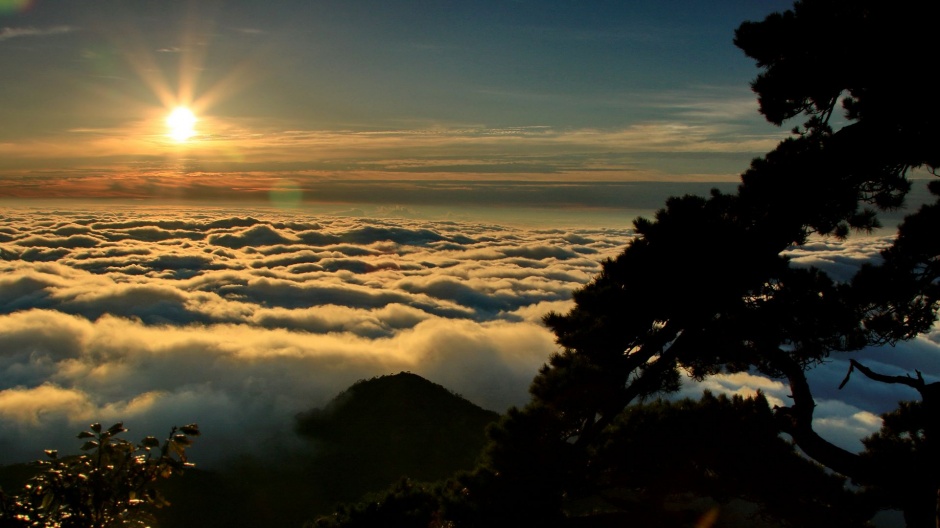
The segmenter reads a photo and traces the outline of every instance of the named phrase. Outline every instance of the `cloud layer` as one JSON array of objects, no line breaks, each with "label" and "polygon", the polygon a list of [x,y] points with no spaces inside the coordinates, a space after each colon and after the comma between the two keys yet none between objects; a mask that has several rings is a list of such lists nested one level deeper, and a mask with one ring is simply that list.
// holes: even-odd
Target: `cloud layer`
[{"label": "cloud layer", "polygon": [[358,379],[409,370],[441,383],[486,407],[499,410],[525,402],[528,382],[554,348],[552,336],[539,322],[545,311],[567,308],[572,291],[598,271],[600,260],[617,253],[630,238],[628,229],[520,229],[482,223],[308,215],[271,209],[235,214],[224,209],[128,210],[6,209],[0,233],[0,440],[6,461],[28,457],[92,420],[124,420],[140,432],[193,420],[202,424],[214,454],[232,450],[242,428],[289,428],[293,414],[321,404]]},{"label": "cloud layer", "polygon": [[[440,383],[482,406],[499,411],[527,402],[527,384],[557,346],[540,320],[548,310],[566,311],[573,291],[591,279],[605,258],[616,255],[630,240],[630,229],[598,228],[508,227],[484,221],[326,215],[274,209],[176,208],[109,208],[6,208],[0,218],[0,463],[34,458],[46,447],[70,447],[74,433],[91,421],[125,421],[140,435],[158,432],[174,424],[197,421],[207,434],[197,458],[207,463],[246,447],[245,434],[260,440],[289,430],[292,415],[323,403],[356,380],[406,370]],[[820,428],[847,446],[878,427],[877,415],[913,394],[855,379],[842,394],[835,391],[847,365],[838,358],[814,371]],[[885,238],[840,243],[824,240],[791,255],[799,265],[819,265],[840,278],[877,253]],[[931,376],[940,373],[937,332],[889,351],[867,350],[862,357],[887,373],[904,373],[916,368]],[[731,394],[764,390],[773,401],[786,402],[786,388],[778,382],[741,374],[686,385],[685,394],[695,395],[705,388]]]}]

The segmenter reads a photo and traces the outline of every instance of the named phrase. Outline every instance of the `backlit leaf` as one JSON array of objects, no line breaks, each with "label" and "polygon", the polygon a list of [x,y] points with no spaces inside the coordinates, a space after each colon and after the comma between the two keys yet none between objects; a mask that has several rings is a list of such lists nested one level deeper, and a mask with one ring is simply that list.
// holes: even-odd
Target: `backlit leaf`
[{"label": "backlit leaf", "polygon": [[122,422],[118,422],[110,427],[107,432],[111,434],[111,435],[115,435],[127,431],[124,427]]},{"label": "backlit leaf", "polygon": [[180,430],[185,434],[191,436],[199,436],[200,432],[197,424],[193,423],[194,424],[189,424],[181,427]]}]

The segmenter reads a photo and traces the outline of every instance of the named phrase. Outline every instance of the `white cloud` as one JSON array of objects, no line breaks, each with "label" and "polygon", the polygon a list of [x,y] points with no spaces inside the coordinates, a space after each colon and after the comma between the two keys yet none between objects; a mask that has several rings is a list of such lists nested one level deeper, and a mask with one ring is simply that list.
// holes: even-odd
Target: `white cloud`
[{"label": "white cloud", "polygon": [[833,238],[814,237],[809,244],[796,248],[792,248],[784,253],[798,266],[819,268],[831,276],[835,281],[848,281],[865,262],[878,262],[881,258],[879,252],[891,245],[892,237],[884,236],[860,237],[850,238],[841,241]]},{"label": "white cloud", "polygon": [[865,411],[844,402],[835,400],[819,400],[817,404],[814,417],[814,427],[820,435],[834,443],[852,451],[859,451],[863,449],[860,439],[870,435],[878,430],[881,426],[881,418],[873,413]]}]

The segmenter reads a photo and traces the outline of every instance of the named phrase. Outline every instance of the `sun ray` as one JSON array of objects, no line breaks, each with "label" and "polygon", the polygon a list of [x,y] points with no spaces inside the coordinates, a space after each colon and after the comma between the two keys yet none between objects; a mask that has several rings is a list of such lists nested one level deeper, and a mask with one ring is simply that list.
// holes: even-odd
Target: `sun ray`
[{"label": "sun ray", "polygon": [[257,65],[254,59],[248,58],[231,68],[223,77],[204,89],[200,95],[193,101],[191,107],[197,112],[213,106],[219,102],[228,98],[239,91],[245,90],[246,86],[256,79],[257,73],[253,68]]},{"label": "sun ray", "polygon": [[[123,59],[135,75],[142,90],[126,90],[120,93],[106,92],[107,97],[125,97],[124,108],[134,108],[133,114],[147,124],[141,129],[150,142],[160,148],[176,148],[199,140],[200,148],[219,148],[217,132],[227,128],[225,121],[211,116],[208,111],[258,80],[258,71],[264,71],[263,60],[271,50],[264,44],[255,47],[245,56],[221,69],[216,64],[211,70],[206,68],[212,42],[220,39],[220,32],[205,11],[216,9],[206,4],[190,3],[179,25],[163,33],[159,39],[153,39],[150,32],[139,27],[133,16],[127,14],[125,23],[109,29],[108,36],[115,54]],[[185,149],[192,154],[192,144]]]}]

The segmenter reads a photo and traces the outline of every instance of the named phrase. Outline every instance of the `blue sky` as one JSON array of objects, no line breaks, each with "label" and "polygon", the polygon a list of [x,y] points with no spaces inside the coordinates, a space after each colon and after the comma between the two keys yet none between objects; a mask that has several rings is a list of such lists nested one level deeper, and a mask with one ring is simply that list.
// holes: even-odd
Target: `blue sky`
[{"label": "blue sky", "polygon": [[[231,195],[276,186],[285,180],[296,186],[332,180],[731,181],[744,170],[750,159],[767,151],[787,132],[762,121],[748,83],[758,70],[731,42],[736,25],[791,6],[783,1],[661,2],[486,1],[275,1],[8,1],[0,2],[0,68],[7,78],[0,86],[0,121],[14,124],[0,129],[0,197],[165,196],[159,189],[198,186]],[[165,118],[177,105],[190,108],[197,119],[193,137],[181,142],[169,137]]]}]

